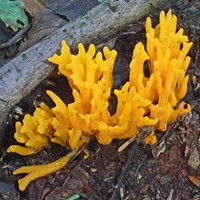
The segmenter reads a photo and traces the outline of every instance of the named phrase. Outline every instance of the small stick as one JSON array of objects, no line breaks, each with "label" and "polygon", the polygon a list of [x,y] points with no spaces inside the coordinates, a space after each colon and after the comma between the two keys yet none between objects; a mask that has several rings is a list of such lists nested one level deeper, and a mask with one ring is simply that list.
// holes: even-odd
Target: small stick
[{"label": "small stick", "polygon": [[152,146],[147,152],[144,156],[142,160],[136,169],[135,176],[137,176],[139,171],[139,170],[144,163],[148,155],[153,149],[154,148],[158,145],[165,139],[169,136],[170,132],[170,129],[172,128],[168,128],[168,130],[166,132],[157,143]]},{"label": "small stick", "polygon": [[18,32],[7,42],[0,45],[0,49],[1,49],[7,48],[13,45],[18,42],[18,39],[32,26],[30,24],[28,25],[27,26],[23,28]]},{"label": "small stick", "polygon": [[[146,126],[148,127],[145,127],[141,130],[140,131],[138,135],[137,134],[138,138],[137,142],[132,145],[132,147],[129,152],[129,156],[128,157],[125,165],[117,181],[117,184],[114,192],[113,193],[111,198],[110,199],[110,200],[114,200],[117,198],[115,198],[119,189],[119,188],[125,177],[125,176],[127,169],[131,162],[132,161],[135,148],[137,148],[140,141],[141,142],[143,139],[143,137],[149,135],[152,131],[154,127],[152,126],[153,127]],[[134,136],[133,138],[131,138],[121,146],[118,150],[118,151],[121,150],[121,151],[127,147],[135,138]]]},{"label": "small stick", "polygon": [[142,128],[137,135],[135,135],[131,138],[129,139],[118,148],[118,152],[122,152],[126,147],[132,143],[135,139],[137,136],[137,143],[139,143],[143,141],[144,137],[148,136],[153,131],[154,127],[152,126],[146,126]]},{"label": "small stick", "polygon": [[127,169],[131,162],[133,157],[134,151],[135,153],[134,149],[138,146],[138,143],[134,143],[132,146],[132,147],[129,152],[129,157],[128,155],[127,161],[123,169],[122,170],[122,171],[117,181],[117,186],[116,184],[115,190],[112,195],[110,199],[111,200],[115,200],[116,198],[116,196],[121,184],[123,181],[124,180]]},{"label": "small stick", "polygon": [[133,142],[137,135],[135,135],[135,136],[129,139],[118,148],[118,151],[119,153],[123,151],[127,146]]}]

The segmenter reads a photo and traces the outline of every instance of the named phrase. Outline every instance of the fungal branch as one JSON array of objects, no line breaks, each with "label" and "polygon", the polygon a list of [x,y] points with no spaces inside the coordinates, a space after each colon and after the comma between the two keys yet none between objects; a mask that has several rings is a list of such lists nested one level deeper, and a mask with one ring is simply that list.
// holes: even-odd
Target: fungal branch
[{"label": "fungal branch", "polygon": [[[171,14],[171,10],[166,14],[162,11],[160,14],[160,23],[153,29],[149,16],[146,21],[146,32],[147,44],[145,46],[140,42],[135,46],[130,67],[129,81],[119,90],[115,88],[114,93],[117,98],[117,107],[116,112],[112,117],[108,110],[109,104],[109,99],[113,82],[112,74],[117,52],[104,47],[103,52],[96,52],[96,47],[91,43],[87,52],[82,44],[78,44],[78,51],[77,55],[72,54],[69,47],[64,40],[61,43],[61,54],[52,56],[48,60],[58,66],[59,73],[67,78],[72,89],[72,93],[75,101],[67,105],[52,91],[46,91],[56,106],[49,108],[45,103],[41,103],[32,115],[26,114],[22,122],[16,122],[16,131],[14,136],[18,142],[24,145],[12,145],[8,148],[8,152],[14,152],[26,156],[36,153],[47,146],[52,142],[56,143],[65,147],[69,146],[73,150],[78,148],[88,141],[91,136],[95,137],[101,145],[107,145],[111,143],[113,139],[125,139],[134,137],[138,134],[139,130],[146,126],[150,126],[154,127],[150,135],[144,136],[144,142],[151,145],[155,144],[157,140],[154,131],[159,130],[164,132],[167,128],[167,124],[175,121],[177,117],[192,110],[189,105],[180,100],[185,96],[187,89],[188,76],[185,74],[190,62],[190,58],[187,54],[192,45],[187,36],[183,35],[183,29],[176,31],[177,27],[177,20],[176,16]],[[70,159],[75,154],[69,153],[64,157],[52,163],[46,165],[22,167],[13,172],[15,174],[28,173],[25,177],[19,180],[19,186],[20,190],[24,190],[29,183],[35,179],[52,173],[62,168]],[[148,61],[150,76],[146,78],[143,71],[145,61]]]}]

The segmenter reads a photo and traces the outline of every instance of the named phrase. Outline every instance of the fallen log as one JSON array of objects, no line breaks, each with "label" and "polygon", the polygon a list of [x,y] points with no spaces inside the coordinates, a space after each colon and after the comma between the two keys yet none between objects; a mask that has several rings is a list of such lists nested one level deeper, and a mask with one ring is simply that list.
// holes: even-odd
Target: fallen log
[{"label": "fallen log", "polygon": [[107,0],[91,10],[85,15],[74,20],[68,23],[54,33],[45,38],[41,41],[17,56],[7,64],[0,68],[0,128],[11,108],[17,103],[39,84],[43,80],[51,74],[53,67],[47,62],[47,58],[53,55],[60,47],[60,41],[64,38],[72,49],[80,42],[86,44],[93,43],[97,44],[114,34],[127,27],[131,24],[148,15],[166,4],[167,0]]}]

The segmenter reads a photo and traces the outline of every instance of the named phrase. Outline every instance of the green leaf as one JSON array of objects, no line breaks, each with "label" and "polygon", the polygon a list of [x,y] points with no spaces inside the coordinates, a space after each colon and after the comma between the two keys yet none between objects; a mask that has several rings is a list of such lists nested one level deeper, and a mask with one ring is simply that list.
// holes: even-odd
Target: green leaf
[{"label": "green leaf", "polygon": [[15,33],[18,29],[19,28],[21,28],[27,25],[28,25],[28,19],[24,12],[23,7],[24,7],[24,3],[19,0],[12,1],[8,0],[0,0],[0,19],[7,25],[5,26],[10,26]]},{"label": "green leaf", "polygon": [[76,194],[66,199],[67,200],[75,200],[79,198],[81,196],[78,194]]}]

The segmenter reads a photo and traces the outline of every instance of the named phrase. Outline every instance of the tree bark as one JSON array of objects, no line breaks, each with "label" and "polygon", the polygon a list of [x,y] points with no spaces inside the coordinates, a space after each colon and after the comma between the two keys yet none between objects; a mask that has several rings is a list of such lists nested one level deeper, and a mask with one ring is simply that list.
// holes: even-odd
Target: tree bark
[{"label": "tree bark", "polygon": [[85,15],[74,20],[68,23],[54,33],[20,54],[0,69],[0,128],[3,123],[10,109],[32,90],[43,80],[51,74],[53,67],[48,63],[47,58],[53,55],[60,47],[60,40],[65,39],[70,47],[73,49],[81,42],[85,44],[94,43],[96,44],[101,42],[110,36],[115,34],[121,30],[126,28],[131,24],[163,7],[167,2],[167,0],[107,0],[91,10]]}]

